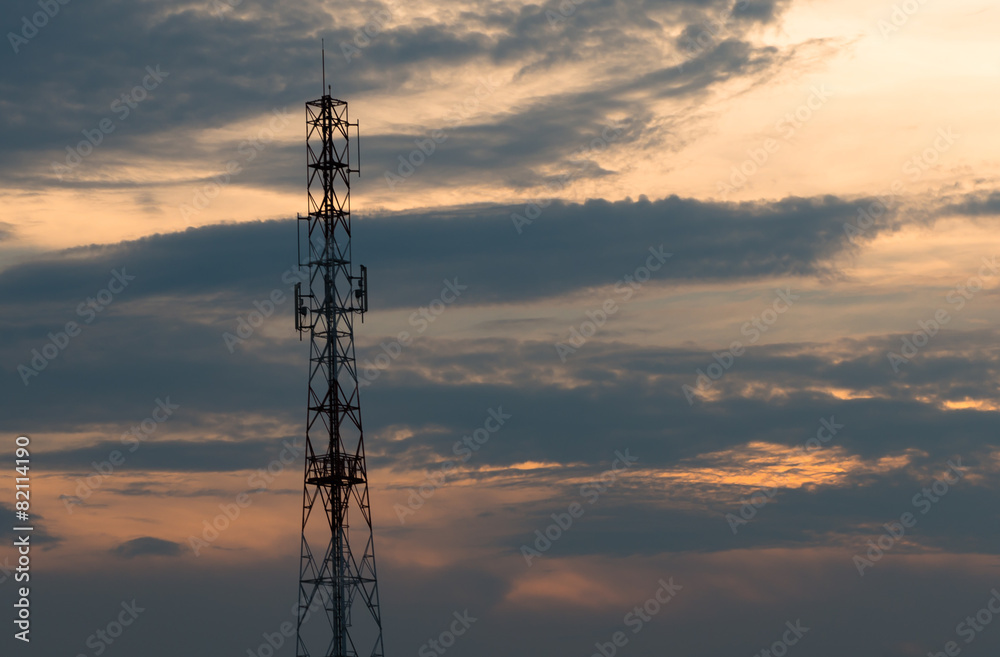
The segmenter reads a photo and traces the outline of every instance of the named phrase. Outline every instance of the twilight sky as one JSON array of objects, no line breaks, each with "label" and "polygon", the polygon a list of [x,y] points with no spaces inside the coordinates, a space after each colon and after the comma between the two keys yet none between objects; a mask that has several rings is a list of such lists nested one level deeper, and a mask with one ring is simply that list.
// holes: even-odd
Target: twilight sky
[{"label": "twilight sky", "polygon": [[[899,657],[996,655],[999,647],[1000,573],[999,304],[1000,134],[991,102],[1000,73],[1000,5],[984,0],[736,0],[553,0],[545,4],[440,2],[9,0],[0,12],[6,44],[0,48],[0,447],[5,465],[0,503],[0,596],[12,614],[13,438],[31,436],[34,534],[31,646],[3,636],[3,654],[84,657],[258,656],[292,657],[294,640],[280,634],[296,603],[307,348],[295,335],[289,298],[295,280],[295,214],[305,211],[304,102],[321,95],[319,39],[327,40],[327,81],[361,124],[361,175],[353,189],[355,261],[368,265],[372,310],[356,332],[387,655],[612,657],[757,655]],[[218,533],[205,529],[243,493],[252,501]],[[130,608],[136,619],[110,642],[96,637]],[[473,452],[460,441],[493,426]],[[248,334],[244,322],[261,309],[268,316]],[[441,633],[468,626],[451,644]]]}]

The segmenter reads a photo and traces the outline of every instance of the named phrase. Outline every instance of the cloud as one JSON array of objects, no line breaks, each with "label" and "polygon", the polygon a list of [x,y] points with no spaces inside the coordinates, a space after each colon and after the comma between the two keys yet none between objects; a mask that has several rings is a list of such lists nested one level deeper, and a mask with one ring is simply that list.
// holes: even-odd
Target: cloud
[{"label": "cloud", "polygon": [[[581,205],[555,201],[543,209],[492,205],[420,211],[355,220],[354,259],[369,266],[373,309],[423,306],[440,293],[443,280],[457,278],[469,287],[462,304],[526,301],[566,294],[580,289],[613,284],[645,263],[652,248],[675,254],[655,275],[657,281],[745,279],[784,276],[821,276],[833,273],[829,260],[853,248],[842,228],[866,201],[847,201],[832,197],[735,204],[702,202],[673,196],[657,201],[589,201]],[[274,289],[291,290],[290,270],[295,264],[295,226],[290,222],[271,221],[206,227],[103,246],[82,247],[36,259],[0,272],[0,293],[7,304],[40,303],[67,304],[67,314],[98,292],[121,268],[136,278],[121,296],[123,301],[175,295],[212,297],[216,302],[245,305]]]},{"label": "cloud", "polygon": [[[483,170],[517,184],[518,167],[559,163],[590,134],[607,124],[612,113],[628,112],[636,125],[665,139],[665,125],[652,123],[652,103],[661,97],[692,98],[729,79],[754,78],[781,65],[783,57],[774,47],[758,47],[746,39],[752,23],[774,21],[782,3],[755,2],[737,9],[724,32],[693,55],[680,49],[665,67],[663,60],[663,40],[685,21],[696,31],[725,15],[729,2],[584,2],[565,20],[553,25],[547,15],[561,5],[527,5],[514,9],[499,4],[434,8],[414,4],[404,13],[385,3],[371,3],[331,15],[320,1],[265,3],[246,0],[220,13],[214,9],[225,3],[187,2],[165,7],[150,1],[121,4],[105,0],[78,7],[69,3],[17,54],[16,63],[0,72],[0,96],[20,99],[0,114],[0,134],[11,151],[4,164],[9,185],[35,188],[55,183],[52,168],[106,119],[114,126],[97,147],[114,166],[117,175],[87,175],[91,161],[64,179],[67,187],[141,187],[140,205],[155,213],[157,204],[148,202],[149,185],[121,172],[121,164],[155,157],[158,163],[174,162],[189,177],[191,160],[222,157],[200,138],[200,131],[232,125],[280,108],[293,107],[314,96],[318,82],[317,40],[325,35],[339,96],[353,98],[365,93],[417,94],[478,77],[550,80],[549,93],[522,102],[491,119],[454,129],[451,140],[436,156],[435,170],[423,173],[442,185],[458,176],[471,180]],[[411,151],[414,134],[372,134],[370,163],[379,169],[395,166],[396,156]],[[350,61],[342,61],[341,44],[351,44],[377,10],[392,16]],[[161,82],[124,115],[121,99],[147,78],[146,66],[166,72]],[[571,90],[557,79],[584,60],[592,66],[592,79],[583,89]],[[267,178],[267,185],[301,183],[301,175],[289,165],[257,173],[252,182]],[[38,8],[27,0],[10,9],[13,20]],[[428,124],[416,136],[442,126]],[[236,184],[252,184],[249,174]],[[433,79],[425,73],[433,65]]]},{"label": "cloud", "polygon": [[[46,516],[33,509],[30,513],[30,524],[34,529],[30,534],[30,543],[41,545],[46,549],[51,549],[59,545],[64,540],[59,536],[51,533]],[[0,501],[0,536],[8,545],[24,533],[16,533],[12,528],[25,525],[15,517],[15,509],[13,504],[9,506]]]},{"label": "cloud", "polygon": [[941,215],[955,214],[975,217],[1000,215],[1000,192],[993,191],[966,195],[962,198],[945,205],[937,212]]},{"label": "cloud", "polygon": [[[151,436],[132,452],[119,442],[101,442],[80,448],[58,449],[52,452],[48,462],[50,467],[85,477],[93,472],[89,464],[107,461],[110,454],[117,451],[124,460],[120,471],[145,472],[171,471],[192,472],[212,472],[250,470],[266,467],[276,457],[286,444],[292,446],[294,453],[302,454],[301,437],[269,437],[265,439],[246,438],[239,441],[210,439],[186,440],[155,439]],[[77,471],[83,464],[87,464],[87,469],[81,472]],[[137,494],[126,490],[122,494]]]},{"label": "cloud", "polygon": [[[282,417],[301,402],[303,352],[290,327],[296,227],[290,221],[209,226],[109,245],[84,247],[47,255],[0,271],[0,305],[4,310],[0,355],[8,370],[0,385],[7,398],[23,400],[9,409],[8,422],[30,421],[40,430],[100,431],[107,442],[148,416],[157,399],[168,397],[182,409],[156,432],[155,440],[189,439],[205,429],[205,421],[229,423],[217,431],[249,441],[287,435],[287,428],[264,426],[260,417],[247,424],[241,416],[253,408]],[[652,285],[730,281],[791,276],[822,277],[836,274],[831,261],[851,247],[842,230],[843,220],[855,216],[855,203],[832,198],[790,199],[774,203],[712,204],[671,197],[660,201],[553,203],[518,234],[506,206],[473,206],[359,219],[355,226],[355,260],[369,265],[373,310],[416,309],[439,297],[445,279],[469,286],[461,300],[466,308],[558,298],[615,283],[637,272],[660,248],[674,255],[655,272]],[[696,350],[617,354],[594,346],[579,364],[615,372],[624,357],[631,366],[618,384],[642,390],[651,362],[678,369],[671,395],[712,357]],[[231,352],[222,336],[237,329],[237,319],[277,292],[278,300],[262,328]],[[76,322],[81,330],[51,362],[34,354],[70,323]],[[491,365],[491,350],[457,351],[456,374]],[[86,305],[118,278],[115,273],[136,277],[97,314]],[[407,351],[406,360],[430,367],[452,360],[448,347],[423,351],[418,347]],[[528,343],[513,351],[544,364],[553,358],[552,344]],[[772,368],[791,361],[753,352],[740,367]],[[20,368],[46,367],[25,388]],[[63,400],[55,415],[45,399],[50,395]],[[798,368],[815,366],[814,357],[801,355]],[[414,375],[404,363],[392,366],[400,374]],[[847,367],[843,363],[829,372],[835,377]],[[359,358],[372,358],[362,348]]]},{"label": "cloud", "polygon": [[[627,646],[641,654],[652,654],[670,644],[687,657],[708,657],[731,653],[753,655],[780,638],[787,620],[801,619],[810,630],[797,648],[814,657],[854,654],[911,657],[939,649],[954,635],[955,625],[988,601],[993,559],[982,555],[928,558],[893,555],[874,569],[874,577],[857,578],[846,555],[837,550],[738,550],[706,554],[664,554],[653,557],[552,559],[526,570],[519,555],[491,554],[491,558],[430,566],[402,558],[396,561],[384,548],[379,551],[379,581],[384,625],[396,644],[414,649],[446,630],[455,613],[467,610],[478,620],[454,647],[487,657],[499,657],[515,652],[531,656],[579,654],[627,629],[621,618],[656,592],[658,579],[671,577],[685,588]],[[294,634],[281,635],[283,623],[290,623],[294,633],[298,558],[296,537],[290,536],[283,554],[253,561],[200,563],[192,559],[174,561],[170,569],[149,569],[143,560],[121,560],[70,573],[36,572],[39,586],[58,587],[61,594],[36,610],[36,620],[47,625],[64,618],[64,632],[39,633],[36,644],[44,654],[74,654],[85,639],[118,615],[122,601],[134,601],[147,611],[115,642],[122,647],[133,645],[146,657],[168,657],[182,652],[191,640],[213,652],[257,652],[270,638],[294,642]],[[481,542],[482,537],[462,532],[453,537],[464,545]],[[890,613],[902,600],[914,601],[901,613]],[[579,592],[606,591],[608,596],[583,597]],[[220,620],[227,622],[228,632],[218,632]],[[173,630],[180,625],[188,629],[183,637]],[[439,532],[423,531],[420,540]]]},{"label": "cloud", "polygon": [[180,555],[183,547],[177,543],[153,537],[146,536],[130,540],[120,544],[110,551],[115,555],[126,560],[141,556],[164,556],[175,557]]}]

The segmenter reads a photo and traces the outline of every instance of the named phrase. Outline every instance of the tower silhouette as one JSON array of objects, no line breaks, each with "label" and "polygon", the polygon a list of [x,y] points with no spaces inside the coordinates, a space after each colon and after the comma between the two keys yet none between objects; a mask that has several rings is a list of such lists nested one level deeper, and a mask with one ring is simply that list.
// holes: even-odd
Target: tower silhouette
[{"label": "tower silhouette", "polygon": [[[362,265],[356,277],[352,267],[350,200],[351,175],[361,170],[351,167],[351,128],[358,135],[358,123],[349,123],[347,102],[333,98],[325,82],[325,60],[322,97],[306,103],[308,215],[297,217],[299,266],[309,272],[306,280],[295,288],[295,323],[301,337],[308,332],[310,345],[296,657],[383,657],[381,622],[354,341],[354,317],[367,311],[367,269]],[[324,611],[322,620],[309,612],[321,604]]]}]

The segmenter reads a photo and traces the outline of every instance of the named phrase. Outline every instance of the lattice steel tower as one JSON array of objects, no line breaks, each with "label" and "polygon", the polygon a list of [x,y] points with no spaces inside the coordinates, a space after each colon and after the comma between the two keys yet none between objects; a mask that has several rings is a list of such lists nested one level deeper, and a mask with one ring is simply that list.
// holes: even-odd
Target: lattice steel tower
[{"label": "lattice steel tower", "polygon": [[[358,135],[358,123],[349,123],[347,102],[333,98],[325,82],[325,62],[322,98],[306,103],[308,216],[298,216],[299,266],[308,270],[308,280],[295,289],[296,329],[309,334],[310,348],[297,640],[296,657],[383,657],[382,633],[353,332],[354,317],[367,311],[367,271],[363,265],[355,277],[351,260],[350,175],[361,171],[351,167],[351,127]],[[310,612],[321,607],[324,618]]]}]

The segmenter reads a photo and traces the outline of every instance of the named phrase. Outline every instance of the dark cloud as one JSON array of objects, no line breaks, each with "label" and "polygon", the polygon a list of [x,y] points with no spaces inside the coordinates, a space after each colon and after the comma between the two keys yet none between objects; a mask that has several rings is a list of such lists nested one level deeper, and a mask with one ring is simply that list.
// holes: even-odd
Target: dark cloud
[{"label": "dark cloud", "polygon": [[[584,555],[628,556],[689,552],[721,552],[757,549],[799,549],[826,546],[844,550],[847,563],[852,555],[867,550],[866,542],[885,532],[884,524],[898,522],[902,514],[910,513],[917,519],[904,544],[897,545],[891,555],[955,553],[997,554],[996,542],[1000,536],[997,513],[983,511],[1000,500],[1000,490],[991,482],[963,480],[948,486],[946,494],[935,497],[932,487],[948,468],[943,460],[933,475],[906,470],[895,470],[862,476],[837,485],[808,484],[797,489],[780,486],[766,496],[758,489],[691,482],[615,482],[592,503],[580,494],[582,485],[560,488],[550,498],[520,505],[508,541],[515,548],[552,522],[551,513],[561,513],[574,501],[582,504],[586,512],[572,530],[573,541],[557,541],[548,557],[557,558]],[[966,459],[950,459],[955,465],[972,466]],[[752,495],[759,508],[747,502]]]},{"label": "dark cloud", "polygon": [[120,544],[113,549],[112,553],[118,557],[128,559],[144,556],[165,556],[172,557],[181,556],[182,546],[178,543],[153,537],[146,536],[130,540]]},{"label": "dark cloud", "polygon": [[940,209],[939,214],[945,215],[952,214],[971,216],[992,216],[1000,214],[1000,192],[989,192],[987,193],[971,194],[946,205]]},{"label": "dark cloud", "polygon": [[[114,472],[201,471],[206,472],[253,470],[267,467],[285,447],[297,456],[305,452],[301,437],[274,437],[266,439],[249,438],[238,441],[205,439],[196,441],[158,440],[151,436],[133,451],[119,442],[100,442],[86,447],[73,449],[58,449],[48,454],[46,461],[48,467],[61,469],[75,476],[87,476],[94,473],[91,464],[107,462],[111,454],[117,452],[115,459],[123,462]],[[123,489],[122,494],[138,494]],[[139,491],[145,490],[145,484]]]},{"label": "dark cloud", "polygon": [[791,4],[789,0],[736,0],[733,10],[733,16],[735,20],[758,22],[765,23],[773,21],[782,10]]},{"label": "dark cloud", "polygon": [[[412,134],[384,134],[364,138],[366,168],[375,171],[376,177],[361,180],[362,186],[386,187],[399,194],[418,186],[453,186],[461,183],[478,184],[487,176],[515,189],[536,190],[544,187],[559,189],[576,180],[614,175],[601,161],[607,153],[626,147],[633,151],[678,151],[693,138],[690,125],[681,130],[681,117],[659,118],[651,105],[656,99],[689,97],[732,78],[757,75],[778,65],[781,59],[773,48],[757,49],[744,42],[728,39],[683,62],[594,84],[585,91],[548,95],[496,117],[457,125],[449,121],[416,129]],[[404,160],[437,130],[444,132],[425,164],[414,168]],[[475,108],[490,103],[489,95],[505,93],[485,79],[467,93]],[[451,114],[460,118],[464,111],[459,105]],[[298,177],[288,181],[300,185]]]},{"label": "dark cloud", "polygon": [[[122,4],[105,0],[82,6],[68,4],[15,55],[0,76],[0,96],[19,98],[0,119],[0,134],[8,148],[8,180],[29,188],[55,183],[52,167],[105,119],[115,127],[96,147],[113,154],[111,160],[122,162],[153,153],[162,162],[227,157],[185,137],[190,131],[227,125],[280,108],[300,107],[303,99],[315,96],[318,84],[317,39],[327,37],[330,78],[341,96],[351,98],[362,92],[436,86],[440,78],[425,75],[431,65],[441,74],[477,67],[485,78],[516,63],[520,78],[547,74],[555,67],[582,61],[603,61],[608,70],[585,91],[536,99],[491,122],[456,129],[437,155],[434,176],[443,183],[457,175],[472,176],[484,170],[516,183],[518,154],[523,166],[560,162],[609,122],[609,115],[627,111],[635,125],[651,130],[649,102],[654,98],[695,96],[713,85],[737,77],[752,77],[782,62],[774,48],[757,49],[744,40],[746,19],[773,20],[775,3],[755,2],[737,10],[725,33],[694,53],[686,51],[664,67],[661,50],[663,38],[679,20],[708,23],[727,12],[728,2],[584,2],[566,19],[554,24],[547,15],[560,6],[525,5],[515,11],[497,3],[466,14],[461,22],[405,21],[387,5],[370,2],[348,11],[329,13],[321,1],[269,3],[246,0],[219,12],[227,3],[185,3],[166,9],[153,0]],[[414,127],[416,134],[379,135],[371,140],[370,167],[392,169],[399,154],[410,153],[413,138],[442,125]],[[137,184],[108,176],[76,178],[75,173],[86,171],[87,159],[80,168],[63,179],[66,186],[129,187]],[[147,67],[165,74],[125,116],[121,98],[148,79]],[[379,21],[379,32],[346,60],[342,52],[374,15],[391,16]],[[284,168],[269,167],[266,185],[301,182],[298,157]],[[9,25],[38,10],[36,3],[24,0],[6,7]],[[140,204],[156,211],[143,195]],[[237,184],[250,184],[249,174]]]},{"label": "dark cloud", "polygon": [[[34,528],[30,533],[30,542],[34,545],[41,545],[45,549],[50,549],[64,540],[60,537],[51,533],[48,528],[48,523],[45,519],[46,516],[38,511],[39,505],[35,504],[29,514],[30,523],[27,525]],[[15,517],[15,509],[13,503],[9,506],[0,501],[0,538],[4,539],[4,544],[9,546],[17,539],[24,536],[26,532],[14,532],[13,527],[22,527],[26,525]],[[37,487],[35,491],[37,496]]]},{"label": "dark cloud", "polygon": [[[447,628],[455,613],[468,609],[477,622],[454,645],[455,652],[497,657],[515,652],[530,656],[592,654],[596,642],[608,642],[616,631],[627,631],[622,617],[657,592],[659,578],[672,578],[684,587],[626,646],[639,654],[657,654],[665,644],[684,657],[713,657],[723,654],[753,655],[779,641],[788,621],[810,628],[796,649],[813,656],[915,657],[940,650],[947,641],[956,640],[955,625],[984,606],[992,594],[991,570],[973,560],[918,560],[902,553],[888,556],[864,578],[857,577],[848,554],[829,549],[811,553],[735,551],[717,555],[667,554],[641,560],[616,558],[559,564],[588,568],[586,578],[615,592],[616,598],[513,597],[560,580],[552,562],[540,561],[528,571],[518,554],[493,555],[487,560],[465,559],[436,568],[384,560],[378,565],[386,643],[412,654]],[[170,657],[196,644],[207,651],[252,654],[281,638],[281,624],[294,621],[298,553],[297,536],[282,542],[283,558],[231,563],[199,563],[193,559],[172,561],[170,569],[148,569],[141,560],[116,562],[115,567],[65,573],[38,571],[32,591],[48,597],[32,616],[42,625],[62,622],[60,632],[38,633],[36,647],[45,654],[76,654],[89,636],[116,618],[125,602],[142,608],[139,619],[116,640],[114,648],[149,657]],[[974,656],[994,654],[998,639],[987,630],[967,652]],[[464,530],[453,539],[474,546],[478,536]],[[561,542],[575,540],[571,532]],[[417,537],[435,534],[424,530]]]},{"label": "dark cloud", "polygon": [[[671,197],[657,201],[589,201],[581,205],[554,201],[546,207],[473,206],[355,220],[354,260],[369,265],[373,309],[424,305],[440,294],[443,280],[456,278],[470,287],[461,300],[465,304],[523,301],[565,294],[582,288],[611,285],[645,264],[652,249],[674,254],[654,275],[656,281],[740,279],[781,276],[819,276],[832,273],[828,260],[852,247],[842,227],[865,201],[851,202],[829,197],[814,199],[790,198],[772,203],[717,204]],[[294,280],[288,273],[295,263],[295,228],[291,222],[269,222],[211,226],[106,246],[80,247],[0,271],[0,294],[6,303],[59,304],[67,319],[86,320],[76,309],[115,278],[114,270],[136,277],[106,311],[109,316],[136,299],[176,295],[200,297],[237,309],[278,289],[288,293]],[[15,321],[22,327],[27,317]]]}]

